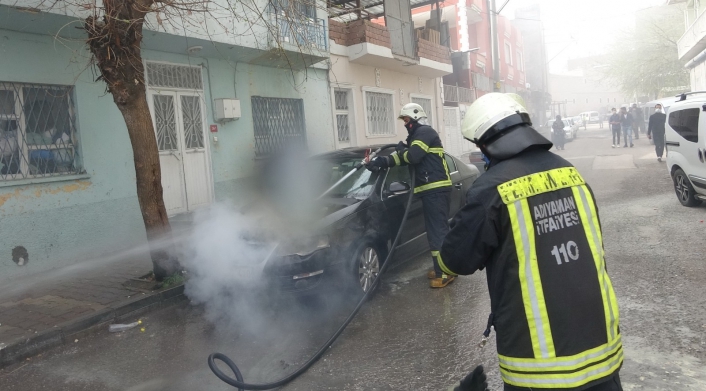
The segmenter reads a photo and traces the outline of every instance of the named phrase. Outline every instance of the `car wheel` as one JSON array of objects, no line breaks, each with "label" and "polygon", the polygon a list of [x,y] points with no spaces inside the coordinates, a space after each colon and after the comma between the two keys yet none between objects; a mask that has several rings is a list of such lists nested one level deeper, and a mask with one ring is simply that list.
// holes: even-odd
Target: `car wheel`
[{"label": "car wheel", "polygon": [[695,198],[695,191],[688,178],[682,169],[677,169],[673,175],[673,179],[675,191],[679,201],[683,206],[689,207],[693,207],[698,205],[702,202]]},{"label": "car wheel", "polygon": [[352,254],[352,260],[351,264],[352,270],[351,286],[353,290],[360,294],[366,293],[371,289],[373,282],[378,275],[385,259],[383,253],[373,241],[365,240],[355,248]]}]

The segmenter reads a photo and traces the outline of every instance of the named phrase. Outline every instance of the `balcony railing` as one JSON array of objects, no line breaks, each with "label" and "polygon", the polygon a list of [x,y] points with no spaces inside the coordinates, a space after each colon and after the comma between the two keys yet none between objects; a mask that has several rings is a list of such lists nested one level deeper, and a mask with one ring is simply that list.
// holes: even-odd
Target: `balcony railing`
[{"label": "balcony railing", "polygon": [[328,51],[328,29],[326,24],[326,20],[315,18],[305,18],[302,20],[295,20],[281,13],[270,13],[273,31],[273,35],[276,40],[270,44],[278,47],[286,43],[297,46],[300,50],[306,48],[315,48],[322,51]]},{"label": "balcony railing", "polygon": [[678,41],[677,43],[678,53],[678,57],[683,61],[689,60],[706,48],[706,13],[702,13],[686,31]]},{"label": "balcony railing", "polygon": [[450,85],[444,85],[444,102],[460,103],[471,103],[475,100],[474,97],[474,91],[471,89]]}]

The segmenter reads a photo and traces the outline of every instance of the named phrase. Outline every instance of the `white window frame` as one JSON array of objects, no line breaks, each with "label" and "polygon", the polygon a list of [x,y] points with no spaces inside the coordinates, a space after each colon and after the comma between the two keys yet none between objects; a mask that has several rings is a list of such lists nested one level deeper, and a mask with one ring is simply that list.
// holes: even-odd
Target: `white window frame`
[{"label": "white window frame", "polygon": [[438,118],[436,108],[436,104],[434,96],[424,94],[414,93],[409,93],[409,101],[413,104],[412,98],[427,99],[431,101],[431,110],[432,119],[429,124],[431,126],[438,131],[438,129],[436,126]]},{"label": "white window frame", "polygon": [[[357,122],[356,107],[356,93],[355,86],[351,84],[339,84],[341,83],[332,86],[332,108],[334,124],[336,128],[335,137],[334,141],[338,149],[339,142],[338,137],[337,120],[336,115],[339,114],[347,113],[349,117],[348,119],[349,125],[349,142],[350,146],[357,146],[356,129]],[[345,90],[349,92],[348,99],[348,108],[347,112],[338,110],[336,109],[335,96],[335,90]]]},{"label": "white window frame", "polygon": [[524,71],[523,56],[522,50],[518,48],[516,50],[516,63],[517,61],[516,69],[519,71]]},{"label": "white window frame", "polygon": [[511,43],[505,39],[504,43],[505,53],[505,63],[510,66],[513,66],[513,55],[512,51],[513,49]]},{"label": "white window frame", "polygon": [[397,118],[395,110],[398,106],[397,96],[398,94],[396,90],[387,89],[375,87],[362,86],[361,89],[362,93],[363,109],[363,116],[365,125],[366,137],[369,138],[392,138],[397,137],[397,126],[393,126],[394,133],[382,135],[371,135],[367,118],[368,116],[368,112],[366,96],[365,94],[368,92],[382,93],[392,95],[392,119],[394,124]]}]

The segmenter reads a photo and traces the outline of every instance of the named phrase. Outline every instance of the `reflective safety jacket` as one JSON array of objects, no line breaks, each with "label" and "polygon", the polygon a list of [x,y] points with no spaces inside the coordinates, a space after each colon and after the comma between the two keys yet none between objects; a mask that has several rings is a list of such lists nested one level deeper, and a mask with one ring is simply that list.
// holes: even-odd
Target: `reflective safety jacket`
[{"label": "reflective safety jacket", "polygon": [[452,183],[448,167],[444,155],[444,151],[438,134],[431,126],[415,123],[406,141],[409,148],[405,150],[400,154],[396,152],[392,154],[389,163],[390,166],[410,164],[414,166],[415,172],[415,184],[414,193],[430,192],[444,190],[449,190]]},{"label": "reflective safety jacket", "polygon": [[469,274],[486,268],[501,374],[504,382],[512,386],[535,389],[560,389],[581,390],[611,379],[623,363],[618,307],[614,291],[606,270],[601,227],[597,207],[590,189],[576,169],[564,159],[545,150],[531,149],[492,165],[486,173],[477,179],[467,195],[467,204],[454,218],[441,250],[440,268],[447,274]]}]

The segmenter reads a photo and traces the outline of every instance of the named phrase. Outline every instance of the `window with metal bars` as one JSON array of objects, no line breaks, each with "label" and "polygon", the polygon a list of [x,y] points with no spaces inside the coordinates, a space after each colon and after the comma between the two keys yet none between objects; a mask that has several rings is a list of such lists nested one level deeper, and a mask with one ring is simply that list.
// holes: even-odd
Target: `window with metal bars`
[{"label": "window with metal bars", "polygon": [[22,83],[0,82],[0,181],[20,179],[50,177],[80,173],[76,148],[77,143],[73,102],[73,87]]},{"label": "window with metal bars", "polygon": [[284,148],[297,145],[304,146],[306,141],[305,122],[303,103],[303,99],[271,98],[267,97],[251,96],[253,119],[256,157],[265,157],[280,151]]},{"label": "window with metal bars", "polygon": [[201,68],[193,66],[170,64],[151,62],[146,63],[147,82],[149,86],[155,87],[178,88],[182,89],[203,90]]},{"label": "window with metal bars", "polygon": [[348,89],[335,89],[334,92],[335,109],[337,133],[338,141],[344,143],[350,142],[351,134],[350,101],[351,91]]},{"label": "window with metal bars", "polygon": [[433,126],[433,120],[432,101],[431,99],[418,97],[412,97],[412,102],[415,103],[419,104],[424,110],[427,115],[427,123],[431,126]]},{"label": "window with metal bars", "polygon": [[395,116],[393,102],[393,95],[388,93],[365,91],[367,129],[370,136],[383,136],[396,135],[395,124]]}]

